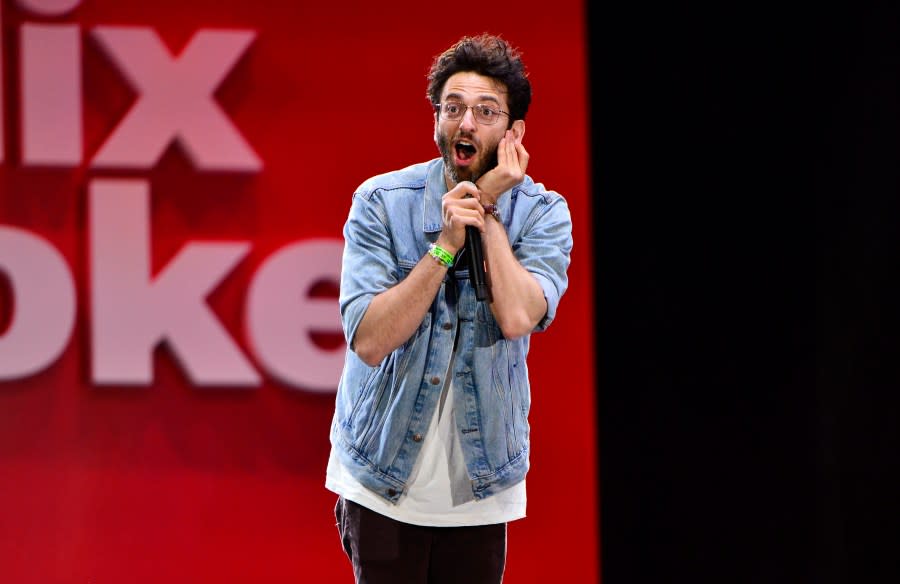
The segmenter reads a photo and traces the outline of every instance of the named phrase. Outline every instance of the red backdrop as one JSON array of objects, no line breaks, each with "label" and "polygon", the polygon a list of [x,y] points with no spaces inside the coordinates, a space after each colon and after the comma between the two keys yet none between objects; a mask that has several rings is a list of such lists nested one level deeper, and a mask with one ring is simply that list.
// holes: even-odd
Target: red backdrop
[{"label": "red backdrop", "polygon": [[[524,143],[531,154],[530,176],[567,196],[573,216],[575,245],[568,289],[553,327],[531,340],[533,470],[529,474],[529,517],[511,525],[507,582],[590,582],[598,579],[590,217],[583,6],[579,0],[488,6],[461,4],[191,0],[133,3],[87,0],[62,15],[42,15],[36,9],[53,1],[2,2],[3,156],[0,165],[0,233],[30,233],[60,253],[75,285],[74,323],[59,355],[35,372],[0,379],[0,579],[9,582],[349,582],[353,578],[338,541],[332,513],[334,498],[323,486],[334,392],[305,388],[272,375],[248,341],[247,291],[262,264],[284,246],[324,238],[338,241],[354,187],[370,176],[434,157],[432,117],[425,96],[425,77],[431,58],[465,34],[499,33],[522,49],[535,90]],[[187,242],[245,242],[250,250],[207,296],[212,313],[260,377],[256,386],[195,383],[169,343],[153,350],[150,383],[100,383],[93,368],[95,333],[91,184],[120,177],[145,182],[150,188],[149,221],[153,274],[174,262]],[[91,161],[142,95],[98,41],[96,27],[127,25],[157,32],[175,58],[200,29],[254,30],[256,36],[214,91],[217,104],[263,163],[259,170],[200,168],[186,147],[172,141],[154,164],[100,168]],[[25,154],[26,113],[43,107],[22,89],[33,62],[21,57],[28,23],[69,31],[80,47],[81,150],[75,162],[35,163]],[[18,308],[31,301],[16,288],[20,238],[0,239],[0,370],[9,371],[22,346],[9,348]],[[344,348],[332,333],[314,336],[322,355]],[[336,312],[332,283],[326,279],[312,294],[328,299]],[[63,141],[74,134],[62,127],[54,138]]]}]

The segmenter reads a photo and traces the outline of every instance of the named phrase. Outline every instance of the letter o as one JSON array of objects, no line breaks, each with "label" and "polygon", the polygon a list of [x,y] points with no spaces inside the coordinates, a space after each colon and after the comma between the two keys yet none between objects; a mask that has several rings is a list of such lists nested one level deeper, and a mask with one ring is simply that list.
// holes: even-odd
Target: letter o
[{"label": "letter o", "polygon": [[73,278],[65,260],[56,248],[42,238],[22,229],[0,225],[0,269],[8,278],[12,287],[14,311],[9,327],[0,338],[0,381],[22,378],[35,374],[52,364],[63,352],[71,337],[76,315],[76,292]]}]

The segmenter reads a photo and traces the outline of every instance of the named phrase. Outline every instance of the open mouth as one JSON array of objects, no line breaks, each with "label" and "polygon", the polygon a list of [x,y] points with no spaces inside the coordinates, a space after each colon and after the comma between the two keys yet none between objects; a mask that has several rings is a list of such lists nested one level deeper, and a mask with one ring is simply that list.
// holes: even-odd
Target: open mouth
[{"label": "open mouth", "polygon": [[461,140],[456,142],[454,146],[458,164],[459,162],[466,163],[470,161],[475,157],[477,150],[475,146],[470,142],[465,140]]}]

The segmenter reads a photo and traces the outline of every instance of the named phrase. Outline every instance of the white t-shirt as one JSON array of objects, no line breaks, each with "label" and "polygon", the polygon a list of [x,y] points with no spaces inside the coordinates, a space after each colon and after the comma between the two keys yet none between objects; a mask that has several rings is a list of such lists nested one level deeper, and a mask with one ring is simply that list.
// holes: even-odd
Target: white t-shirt
[{"label": "white t-shirt", "polygon": [[487,525],[507,522],[526,517],[526,484],[524,480],[494,495],[477,501],[472,492],[471,483],[467,475],[456,428],[453,422],[453,376],[448,374],[439,402],[424,438],[421,451],[411,473],[407,490],[395,505],[377,495],[358,482],[339,461],[332,446],[327,469],[326,488],[362,506],[398,521],[417,525],[443,527]]}]

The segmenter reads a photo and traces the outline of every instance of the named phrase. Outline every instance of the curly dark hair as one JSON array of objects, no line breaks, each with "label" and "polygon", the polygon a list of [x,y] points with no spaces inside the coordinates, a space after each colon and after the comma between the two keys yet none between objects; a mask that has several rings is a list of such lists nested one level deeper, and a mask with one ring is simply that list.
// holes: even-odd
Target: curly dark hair
[{"label": "curly dark hair", "polygon": [[532,93],[526,70],[519,51],[498,36],[484,34],[474,37],[464,37],[451,47],[435,58],[428,75],[427,95],[432,104],[439,102],[441,93],[448,78],[457,73],[464,72],[472,72],[491,78],[504,84],[508,93],[507,101],[510,112],[509,124],[516,120],[524,120],[531,101]]}]

